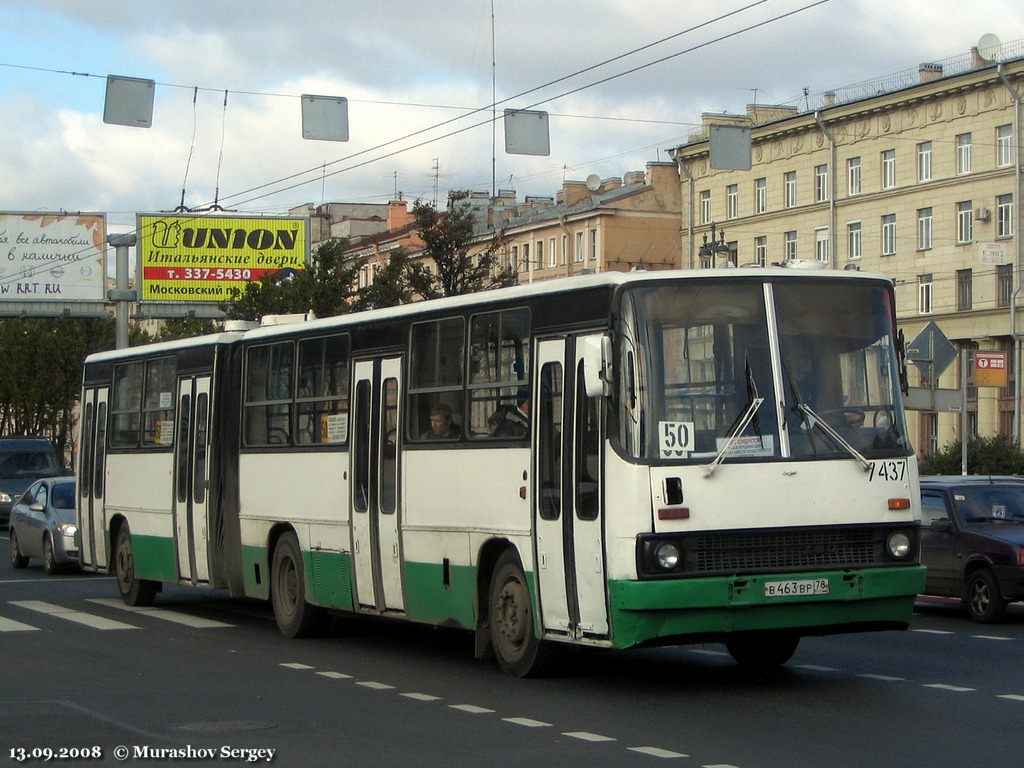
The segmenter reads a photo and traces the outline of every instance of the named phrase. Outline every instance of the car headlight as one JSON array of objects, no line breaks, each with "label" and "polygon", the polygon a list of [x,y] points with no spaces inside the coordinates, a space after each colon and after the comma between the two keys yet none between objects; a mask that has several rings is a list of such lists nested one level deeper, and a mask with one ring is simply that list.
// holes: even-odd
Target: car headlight
[{"label": "car headlight", "polygon": [[671,542],[661,542],[654,547],[653,554],[653,558],[656,565],[661,569],[665,571],[670,571],[676,568],[680,559],[680,551],[677,545]]},{"label": "car headlight", "polygon": [[0,502],[7,503],[12,502],[12,498],[7,492],[0,490]]},{"label": "car headlight", "polygon": [[888,551],[891,557],[898,560],[906,559],[912,552],[912,543],[910,538],[905,532],[900,531],[890,534],[887,540]]},{"label": "car headlight", "polygon": [[73,524],[68,523],[64,523],[57,526],[58,531],[64,536],[73,537],[77,532],[77,526]]}]

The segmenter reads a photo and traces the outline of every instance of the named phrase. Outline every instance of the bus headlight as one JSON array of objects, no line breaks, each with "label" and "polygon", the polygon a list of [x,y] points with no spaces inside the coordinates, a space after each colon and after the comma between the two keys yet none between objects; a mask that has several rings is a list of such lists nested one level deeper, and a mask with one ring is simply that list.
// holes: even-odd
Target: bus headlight
[{"label": "bus headlight", "polygon": [[655,564],[663,571],[670,571],[676,568],[680,559],[680,551],[677,545],[671,542],[661,542],[654,547],[653,556]]},{"label": "bus headlight", "polygon": [[912,543],[910,538],[904,531],[898,531],[889,535],[887,542],[888,550],[891,557],[898,560],[906,559],[912,552]]}]

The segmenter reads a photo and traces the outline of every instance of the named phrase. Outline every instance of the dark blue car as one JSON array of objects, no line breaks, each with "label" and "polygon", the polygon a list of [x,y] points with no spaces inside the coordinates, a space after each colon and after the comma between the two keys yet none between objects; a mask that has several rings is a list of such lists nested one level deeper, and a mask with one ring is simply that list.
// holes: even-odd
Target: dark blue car
[{"label": "dark blue car", "polygon": [[41,438],[20,437],[0,436],[0,526],[7,526],[12,508],[18,497],[35,481],[42,478],[61,476],[65,473],[50,442]]},{"label": "dark blue car", "polygon": [[926,594],[960,598],[974,621],[984,623],[996,622],[1003,618],[1010,602],[1024,600],[1024,478],[999,476],[936,476],[921,478],[922,498],[922,529],[921,560],[928,568]]}]

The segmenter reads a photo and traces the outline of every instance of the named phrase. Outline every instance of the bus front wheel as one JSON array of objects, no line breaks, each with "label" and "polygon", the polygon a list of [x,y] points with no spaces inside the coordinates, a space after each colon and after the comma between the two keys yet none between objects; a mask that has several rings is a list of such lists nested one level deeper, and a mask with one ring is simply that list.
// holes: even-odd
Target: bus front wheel
[{"label": "bus front wheel", "polygon": [[123,600],[129,606],[148,606],[153,603],[159,587],[158,582],[137,578],[136,574],[132,541],[129,525],[126,521],[119,527],[116,541],[114,562],[117,585]]},{"label": "bus front wheel", "polygon": [[524,573],[513,550],[508,549],[499,557],[491,582],[489,598],[489,628],[492,645],[499,664],[504,671],[519,677],[541,676],[549,668],[553,650],[537,636],[531,597]]},{"label": "bus front wheel", "polygon": [[768,632],[739,637],[726,642],[726,648],[734,660],[743,667],[757,671],[768,670],[785,664],[794,654],[799,643],[799,635],[784,632]]},{"label": "bus front wheel", "polygon": [[305,572],[301,549],[294,533],[288,532],[281,536],[274,550],[272,565],[271,598],[276,621],[280,631],[285,636],[291,638],[311,637],[323,634],[329,625],[330,615],[321,607],[312,605],[305,600]]}]

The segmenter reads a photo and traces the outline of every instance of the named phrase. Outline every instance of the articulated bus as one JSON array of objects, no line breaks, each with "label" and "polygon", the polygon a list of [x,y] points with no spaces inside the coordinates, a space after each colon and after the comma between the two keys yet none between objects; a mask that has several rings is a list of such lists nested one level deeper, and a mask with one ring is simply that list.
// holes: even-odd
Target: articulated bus
[{"label": "articulated bus", "polygon": [[906,375],[890,279],[857,271],[741,269],[591,275],[326,319],[269,325],[91,355],[84,368],[78,491],[82,566],[113,574],[127,604],[150,604],[165,583],[211,588],[270,601],[279,629],[288,638],[323,633],[336,615],[389,616],[472,631],[479,657],[494,656],[504,670],[519,677],[542,673],[560,648],[574,644],[616,649],[658,644],[721,643],[740,664],[761,667],[786,663],[803,636],[907,628],[925,574],[920,562],[917,470],[901,407]]}]

